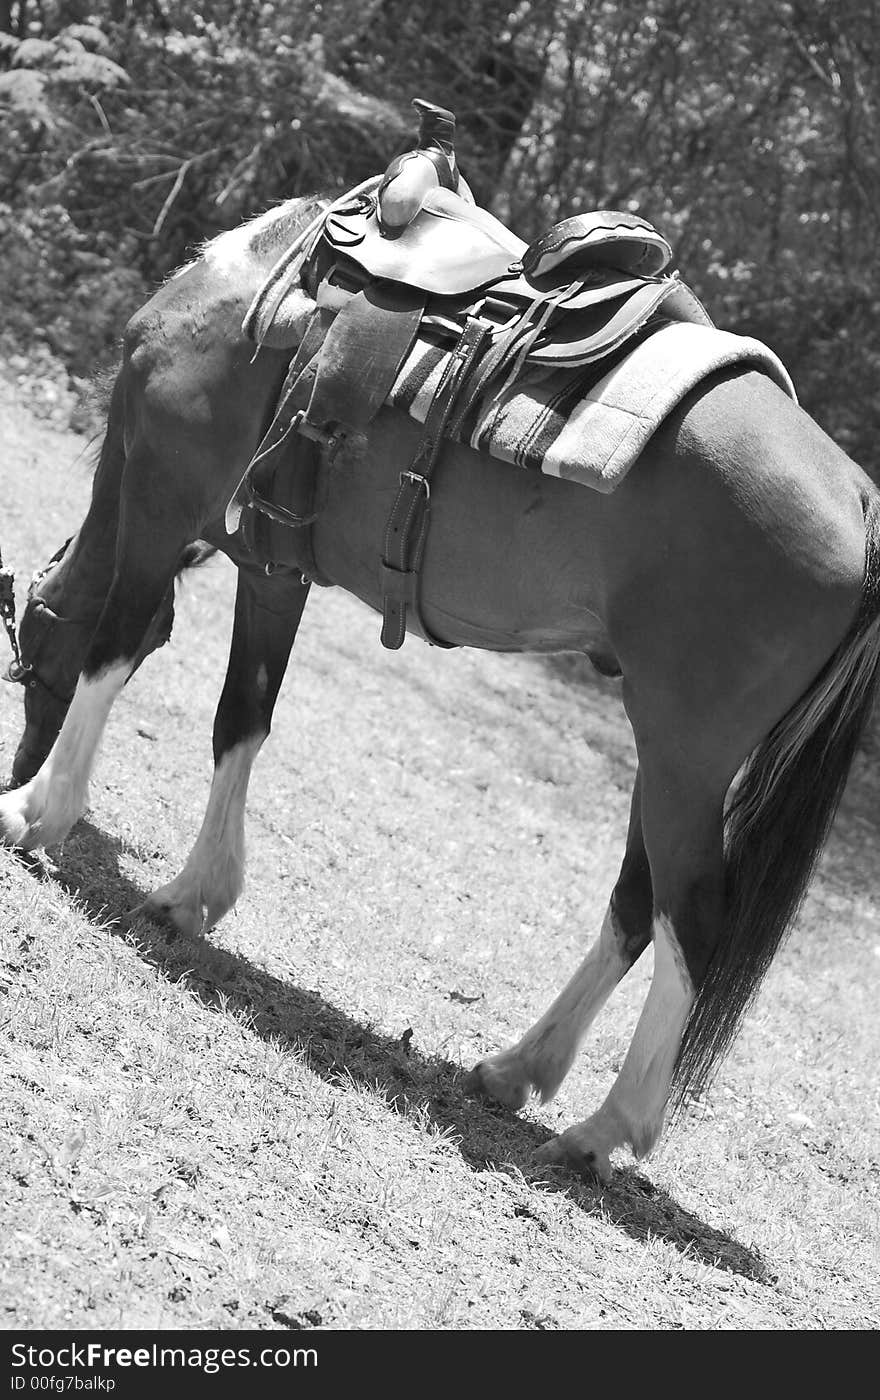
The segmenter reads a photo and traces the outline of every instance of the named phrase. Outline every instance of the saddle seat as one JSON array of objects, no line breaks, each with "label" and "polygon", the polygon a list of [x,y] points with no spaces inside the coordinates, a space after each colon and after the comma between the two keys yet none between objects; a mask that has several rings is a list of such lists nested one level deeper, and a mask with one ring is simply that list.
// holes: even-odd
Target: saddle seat
[{"label": "saddle seat", "polygon": [[671,261],[671,248],[652,226],[637,216],[612,210],[571,217],[556,225],[532,244],[526,244],[490,213],[445,187],[428,191],[415,218],[393,237],[381,228],[376,200],[361,198],[348,207],[330,209],[321,235],[330,247],[354,260],[368,276],[416,287],[436,297],[460,296],[496,282],[525,274],[532,297],[559,281],[550,279],[564,269],[567,282],[573,281],[579,269],[587,270],[602,266],[638,276],[657,276]]},{"label": "saddle seat", "polygon": [[518,265],[529,247],[494,216],[450,190],[438,186],[425,195],[418,212],[408,225],[392,236],[380,226],[377,199],[363,197],[342,208],[330,209],[321,236],[329,247],[353,260],[368,276],[414,287],[434,296],[460,296],[510,275],[511,268]]}]

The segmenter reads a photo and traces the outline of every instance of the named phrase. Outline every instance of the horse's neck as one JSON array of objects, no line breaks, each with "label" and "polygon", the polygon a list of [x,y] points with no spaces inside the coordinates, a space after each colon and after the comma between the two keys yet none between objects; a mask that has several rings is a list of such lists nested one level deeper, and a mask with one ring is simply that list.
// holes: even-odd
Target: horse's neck
[{"label": "horse's neck", "polygon": [[215,238],[204,249],[205,256],[212,266],[220,270],[241,266],[245,262],[257,265],[261,270],[268,272],[299,234],[324,205],[324,201],[311,197],[303,197],[290,200]]},{"label": "horse's neck", "polygon": [[290,200],[260,216],[244,227],[248,235],[248,249],[252,256],[273,264],[295,240],[302,231],[325,206],[326,202],[315,197],[304,197]]}]

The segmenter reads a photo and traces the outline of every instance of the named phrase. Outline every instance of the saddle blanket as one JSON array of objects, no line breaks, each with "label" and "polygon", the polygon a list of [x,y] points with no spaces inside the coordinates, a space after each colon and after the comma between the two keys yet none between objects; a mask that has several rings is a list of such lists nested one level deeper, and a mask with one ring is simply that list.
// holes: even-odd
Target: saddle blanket
[{"label": "saddle blanket", "polygon": [[[617,355],[610,369],[608,359],[596,368],[569,370],[528,370],[488,402],[478,403],[464,418],[452,436],[505,462],[580,483],[607,494],[618,486],[669,412],[706,376],[731,365],[751,366],[770,376],[797,403],[797,397],[789,375],[775,354],[758,340],[694,323],[669,321],[661,324],[626,353]],[[423,423],[450,353],[420,337],[404,362],[387,402]]]}]

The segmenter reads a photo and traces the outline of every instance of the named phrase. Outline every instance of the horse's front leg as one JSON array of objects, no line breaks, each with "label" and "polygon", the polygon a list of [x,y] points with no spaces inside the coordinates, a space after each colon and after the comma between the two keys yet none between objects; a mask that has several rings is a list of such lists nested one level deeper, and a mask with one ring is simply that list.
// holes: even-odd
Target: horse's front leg
[{"label": "horse's front leg", "polygon": [[240,568],[232,640],[226,679],[216,714],[213,734],[214,774],[202,827],[180,874],[156,891],[135,911],[170,925],[189,935],[197,935],[217,923],[235,904],[243,888],[245,861],[244,822],[247,790],[253,762],[270,730],[273,710],[309,590],[298,575],[271,575]]},{"label": "horse's front leg", "polygon": [[[123,399],[126,377],[121,373],[115,387],[105,435],[94,479],[90,505],[82,526],[32,582],[19,633],[23,666],[25,726],[12,764],[12,780],[17,787],[31,779],[45,761],[60,732],[88,652],[88,648],[108,596],[115,570],[120,501],[126,457],[123,441]],[[135,668],[147,654],[169,638],[173,622],[174,586],[170,585],[150,626],[135,663]],[[185,568],[205,555],[203,550],[190,549],[178,565]]]},{"label": "horse's front leg", "polygon": [[[118,536],[115,572],[60,731],[44,762],[29,781],[0,797],[0,840],[27,851],[60,843],[87,805],[89,779],[111,706],[137,664],[156,617],[173,586],[174,574],[188,540],[179,517],[150,498],[148,484],[146,493],[133,489],[127,493]],[[134,483],[143,476],[149,484],[151,456],[148,450],[133,450],[127,465]]]},{"label": "horse's front leg", "polygon": [[12,764],[12,780],[18,786],[32,778],[45,761],[58,736],[75,690],[91,639],[105,603],[114,575],[121,485],[125,461],[123,438],[123,382],[119,375],[113,393],[107,427],[93,481],[91,504],[80,529],[33,580],[21,621],[19,635],[23,666],[25,727]]},{"label": "horse's front leg", "polygon": [[651,935],[652,888],[650,870],[644,846],[641,821],[641,782],[637,775],[632,800],[627,845],[622,867],[599,935],[573,977],[547,1011],[515,1046],[482,1060],[468,1076],[467,1087],[517,1110],[523,1106],[533,1092],[545,1103],[553,1097],[571,1067],[580,1044],[611,992],[647,946]]}]

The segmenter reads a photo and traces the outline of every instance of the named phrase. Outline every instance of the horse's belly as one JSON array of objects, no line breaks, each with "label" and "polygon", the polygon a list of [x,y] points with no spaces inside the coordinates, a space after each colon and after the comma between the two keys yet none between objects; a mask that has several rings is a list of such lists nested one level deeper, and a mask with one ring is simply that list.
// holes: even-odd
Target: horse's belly
[{"label": "horse's belly", "polygon": [[[446,642],[497,650],[583,650],[611,656],[601,617],[603,590],[601,552],[596,547],[602,498],[591,490],[502,463],[464,447],[448,446],[431,479],[430,518],[418,593],[427,630]],[[380,566],[387,523],[402,472],[409,466],[419,440],[419,426],[398,414],[382,414],[367,443],[363,438],[347,446],[324,471],[320,487],[321,510],[314,532],[314,553],[322,573],[379,611],[382,605]]]}]

